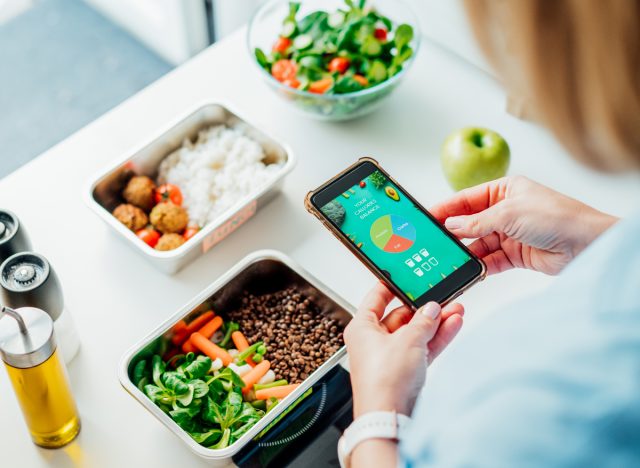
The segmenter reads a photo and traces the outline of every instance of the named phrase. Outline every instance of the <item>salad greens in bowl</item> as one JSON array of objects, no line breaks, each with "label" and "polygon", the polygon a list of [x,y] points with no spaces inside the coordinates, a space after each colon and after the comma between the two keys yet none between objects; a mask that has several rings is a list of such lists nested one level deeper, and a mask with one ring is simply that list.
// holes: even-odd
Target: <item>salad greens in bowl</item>
[{"label": "salad greens in bowl", "polygon": [[370,112],[395,89],[411,65],[420,42],[419,30],[413,11],[401,0],[306,0],[300,1],[272,0],[258,10],[251,21],[248,32],[248,43],[252,59],[272,89],[309,115],[326,120],[347,120]]}]

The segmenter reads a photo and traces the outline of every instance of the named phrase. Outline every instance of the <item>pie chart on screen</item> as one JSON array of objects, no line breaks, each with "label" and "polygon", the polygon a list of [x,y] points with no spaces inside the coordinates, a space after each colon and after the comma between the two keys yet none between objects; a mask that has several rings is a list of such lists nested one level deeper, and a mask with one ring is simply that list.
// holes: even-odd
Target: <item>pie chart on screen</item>
[{"label": "pie chart on screen", "polygon": [[379,217],[372,225],[370,231],[370,236],[374,245],[386,252],[393,253],[398,253],[406,251],[412,247],[416,238],[416,232],[415,228],[409,221],[402,217],[394,214],[390,214]]}]

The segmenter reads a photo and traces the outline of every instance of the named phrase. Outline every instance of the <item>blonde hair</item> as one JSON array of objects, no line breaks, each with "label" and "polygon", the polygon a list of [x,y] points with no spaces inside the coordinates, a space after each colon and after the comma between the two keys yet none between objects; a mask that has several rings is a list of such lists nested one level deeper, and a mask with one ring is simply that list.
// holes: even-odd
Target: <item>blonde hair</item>
[{"label": "blonde hair", "polygon": [[518,93],[530,103],[535,114],[576,157],[594,168],[611,171],[640,166],[640,0],[466,0],[466,8],[476,36],[485,52],[510,91]]}]

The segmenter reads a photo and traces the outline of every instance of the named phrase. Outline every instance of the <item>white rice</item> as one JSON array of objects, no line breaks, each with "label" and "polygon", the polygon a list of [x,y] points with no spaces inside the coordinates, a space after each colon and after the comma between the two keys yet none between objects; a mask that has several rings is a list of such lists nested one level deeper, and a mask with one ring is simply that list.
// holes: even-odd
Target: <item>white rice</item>
[{"label": "white rice", "polygon": [[189,213],[190,223],[195,223],[202,227],[213,220],[241,199],[258,190],[274,178],[280,169],[282,164],[270,164],[266,165],[262,162],[266,156],[260,144],[247,136],[239,129],[218,125],[200,131],[195,144],[186,139],[182,146],[168,156],[160,163],[158,182],[174,184],[180,188],[184,198],[183,205]]}]

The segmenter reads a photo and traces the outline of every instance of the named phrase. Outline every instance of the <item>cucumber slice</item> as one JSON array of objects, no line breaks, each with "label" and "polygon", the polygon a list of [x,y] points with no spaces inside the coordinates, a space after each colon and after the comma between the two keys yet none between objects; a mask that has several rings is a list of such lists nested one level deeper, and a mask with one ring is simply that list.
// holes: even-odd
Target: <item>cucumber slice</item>
[{"label": "cucumber slice", "polygon": [[295,22],[291,21],[285,21],[283,25],[281,34],[283,37],[287,37],[287,38],[292,36],[296,30],[296,26]]},{"label": "cucumber slice", "polygon": [[337,11],[329,15],[328,19],[328,23],[330,27],[335,28],[341,27],[345,20],[345,14],[341,11]]},{"label": "cucumber slice", "polygon": [[380,42],[373,37],[369,35],[362,45],[360,49],[363,54],[370,56],[377,56],[381,54],[382,48]]},{"label": "cucumber slice", "polygon": [[313,41],[312,37],[311,36],[306,34],[304,34],[297,36],[293,41],[293,45],[296,49],[301,50],[308,48],[312,45]]},{"label": "cucumber slice", "polygon": [[374,60],[367,74],[370,81],[375,82],[380,82],[384,81],[387,77],[387,70],[383,62],[379,60]]}]

